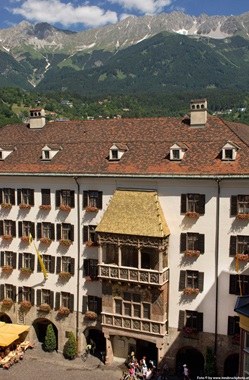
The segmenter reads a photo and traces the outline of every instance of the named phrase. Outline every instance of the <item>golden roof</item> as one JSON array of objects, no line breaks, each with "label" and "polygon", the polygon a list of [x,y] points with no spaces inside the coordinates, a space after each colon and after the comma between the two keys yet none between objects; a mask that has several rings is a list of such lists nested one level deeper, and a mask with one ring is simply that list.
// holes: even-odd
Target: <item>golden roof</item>
[{"label": "golden roof", "polygon": [[170,232],[164,217],[158,198],[157,192],[153,191],[138,191],[116,190],[101,220],[96,229],[96,232],[144,236],[157,237],[161,238],[169,235]]}]

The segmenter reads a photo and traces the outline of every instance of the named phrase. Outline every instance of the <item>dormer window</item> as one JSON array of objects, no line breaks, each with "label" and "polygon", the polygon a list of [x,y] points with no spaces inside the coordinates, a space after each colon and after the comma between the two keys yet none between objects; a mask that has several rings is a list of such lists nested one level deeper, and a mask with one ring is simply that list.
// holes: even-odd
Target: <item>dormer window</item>
[{"label": "dormer window", "polygon": [[128,148],[126,144],[118,143],[117,145],[115,142],[110,149],[109,154],[109,160],[112,161],[119,161],[122,157],[124,153],[128,150]]},{"label": "dormer window", "polygon": [[42,148],[42,160],[46,161],[50,161],[59,151],[60,150],[62,150],[62,147],[54,144],[50,144],[52,145],[47,145]]},{"label": "dormer window", "polygon": [[181,161],[184,155],[186,150],[187,150],[187,146],[185,144],[175,143],[174,145],[170,147],[170,160],[173,161]]},{"label": "dormer window", "polygon": [[228,141],[222,149],[222,160],[225,161],[234,161],[236,158],[237,151],[240,149],[236,144]]},{"label": "dormer window", "polygon": [[5,147],[1,148],[0,149],[0,160],[4,160],[15,150],[17,149],[13,147],[11,149],[9,145],[8,147],[4,148]]}]

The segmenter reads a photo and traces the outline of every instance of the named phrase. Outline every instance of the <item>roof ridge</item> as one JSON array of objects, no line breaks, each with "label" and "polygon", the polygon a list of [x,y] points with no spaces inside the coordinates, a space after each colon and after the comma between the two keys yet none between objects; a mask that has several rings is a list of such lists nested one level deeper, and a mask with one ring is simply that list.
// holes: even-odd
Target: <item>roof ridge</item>
[{"label": "roof ridge", "polygon": [[[245,144],[249,147],[249,142],[247,141],[241,136],[236,132],[232,126],[233,125],[229,125],[228,123],[232,123],[231,122],[223,120],[222,118],[218,117],[230,130],[231,132],[235,134],[237,138],[238,138]],[[246,124],[245,125],[246,127]]]}]

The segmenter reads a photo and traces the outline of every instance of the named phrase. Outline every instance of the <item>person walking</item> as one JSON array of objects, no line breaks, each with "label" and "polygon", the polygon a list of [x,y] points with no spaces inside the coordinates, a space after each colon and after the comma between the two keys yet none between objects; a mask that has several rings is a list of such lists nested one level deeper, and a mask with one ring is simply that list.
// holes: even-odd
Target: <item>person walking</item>
[{"label": "person walking", "polygon": [[186,364],[184,364],[183,367],[183,380],[189,380],[189,370]]}]

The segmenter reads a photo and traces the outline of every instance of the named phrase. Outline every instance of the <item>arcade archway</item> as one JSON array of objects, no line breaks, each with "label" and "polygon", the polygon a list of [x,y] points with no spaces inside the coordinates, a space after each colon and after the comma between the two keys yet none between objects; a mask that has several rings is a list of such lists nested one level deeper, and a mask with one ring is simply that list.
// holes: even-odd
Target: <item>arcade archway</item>
[{"label": "arcade archway", "polygon": [[3,322],[8,323],[12,323],[12,320],[11,319],[7,314],[3,313],[1,314],[0,315],[0,321]]},{"label": "arcade archway", "polygon": [[188,368],[189,368],[190,376],[191,380],[196,379],[198,375],[199,376],[203,376],[204,374],[204,358],[202,354],[196,349],[191,347],[182,347],[178,352],[176,358],[176,375],[180,377],[182,377],[183,369],[183,364],[187,364]]},{"label": "arcade archway", "polygon": [[45,341],[45,339],[47,327],[50,324],[52,324],[53,328],[55,333],[57,346],[56,349],[58,349],[58,331],[56,327],[50,320],[43,318],[38,318],[40,319],[36,319],[33,323],[33,326],[37,336],[38,341],[42,344],[42,348]]},{"label": "arcade archway", "polygon": [[238,376],[239,360],[239,354],[232,354],[226,358],[224,365],[224,376],[234,377]]}]

